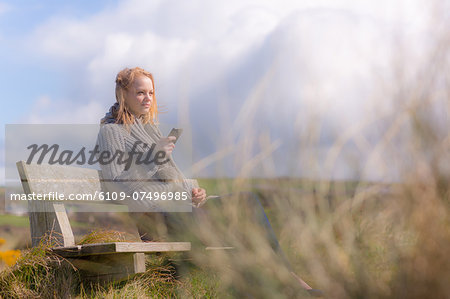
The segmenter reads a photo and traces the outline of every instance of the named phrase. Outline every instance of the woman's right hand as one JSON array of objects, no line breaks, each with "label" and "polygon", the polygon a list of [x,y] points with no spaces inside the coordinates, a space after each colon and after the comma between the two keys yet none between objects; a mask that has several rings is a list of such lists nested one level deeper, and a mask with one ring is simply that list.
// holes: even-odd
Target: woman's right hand
[{"label": "woman's right hand", "polygon": [[206,199],[206,190],[202,188],[193,188],[192,191],[192,201],[195,207],[199,207],[205,203]]},{"label": "woman's right hand", "polygon": [[162,151],[166,153],[164,154],[169,157],[170,157],[172,152],[175,147],[175,144],[173,143],[176,139],[176,137],[172,136],[168,136],[170,137],[163,137],[158,140],[156,144],[156,152]]}]

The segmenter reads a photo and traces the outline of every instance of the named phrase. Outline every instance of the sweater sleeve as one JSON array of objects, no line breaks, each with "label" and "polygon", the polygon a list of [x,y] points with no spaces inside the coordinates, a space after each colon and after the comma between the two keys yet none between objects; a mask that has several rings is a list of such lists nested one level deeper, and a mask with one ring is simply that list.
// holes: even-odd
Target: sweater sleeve
[{"label": "sweater sleeve", "polygon": [[[111,192],[124,192],[130,196],[127,204],[138,211],[148,210],[157,211],[165,210],[159,204],[147,198],[137,201],[133,199],[133,193],[141,195],[138,198],[142,198],[144,194],[152,193],[159,196],[164,192],[185,192],[189,202],[191,199],[191,192],[187,190],[183,184],[168,180],[161,181],[155,176],[162,167],[153,163],[145,165],[132,162],[128,170],[126,166],[127,163],[119,163],[119,157],[113,159],[109,159],[107,164],[100,162],[104,184],[107,190]],[[129,154],[126,148],[125,141],[125,136],[126,132],[119,125],[111,124],[101,126],[97,139],[97,143],[99,152],[98,157],[105,151],[109,152],[111,157],[118,153],[122,153],[122,162],[129,158]]]},{"label": "sweater sleeve", "polygon": [[[164,177],[177,177],[180,181],[180,182],[186,190],[189,190],[190,195],[191,193],[193,188],[197,188],[199,187],[196,181],[196,180],[191,179],[187,179],[182,172],[178,167],[172,157],[170,157],[170,159],[169,163],[163,166],[159,171],[162,175]],[[155,126],[154,129],[159,138],[160,137],[163,136],[158,126]]]}]

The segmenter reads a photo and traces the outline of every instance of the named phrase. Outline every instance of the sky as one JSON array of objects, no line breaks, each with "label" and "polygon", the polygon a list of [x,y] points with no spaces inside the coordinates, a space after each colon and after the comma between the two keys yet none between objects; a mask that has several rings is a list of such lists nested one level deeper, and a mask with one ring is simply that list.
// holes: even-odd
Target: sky
[{"label": "sky", "polygon": [[[308,172],[307,163],[300,166],[285,159],[287,153],[293,153],[298,147],[299,135],[307,135],[311,121],[316,115],[321,127],[317,147],[309,149],[323,158],[336,140],[336,135],[361,122],[376,111],[382,112],[391,108],[391,102],[373,98],[378,89],[374,77],[388,82],[393,59],[398,58],[397,46],[403,46],[402,58],[408,61],[408,71],[412,74],[426,52],[427,39],[434,33],[442,31],[442,23],[432,23],[433,2],[420,0],[402,1],[367,1],[331,0],[300,1],[292,0],[266,1],[147,0],[47,1],[0,0],[0,84],[2,92],[1,124],[96,124],[114,102],[114,79],[118,71],[125,67],[141,66],[154,74],[156,82],[156,95],[158,102],[168,112],[160,115],[161,123],[191,128],[194,146],[194,161],[208,162],[203,159],[252,135],[266,134],[267,146],[261,146],[260,153],[266,148],[272,149],[272,162],[253,168],[259,175],[266,167],[275,175],[324,176],[325,170]],[[356,175],[344,158],[338,158],[332,176],[336,178],[350,178]],[[449,1],[441,1],[439,13],[448,21]],[[5,135],[0,137],[1,152],[0,167],[4,169]],[[207,169],[199,170],[199,175],[212,175],[214,162]],[[361,158],[368,155],[353,150],[350,144],[347,151]],[[231,165],[226,173],[236,176]],[[5,175],[0,171],[0,184]]]}]

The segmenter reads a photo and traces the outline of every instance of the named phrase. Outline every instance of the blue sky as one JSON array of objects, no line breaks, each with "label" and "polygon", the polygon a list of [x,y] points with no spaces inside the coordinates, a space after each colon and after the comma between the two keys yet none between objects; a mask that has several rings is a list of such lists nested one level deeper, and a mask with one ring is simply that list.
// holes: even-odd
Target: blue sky
[{"label": "blue sky", "polygon": [[[161,116],[161,122],[177,125],[191,125],[196,149],[193,159],[201,160],[224,146],[236,143],[249,127],[268,132],[273,142],[280,142],[282,150],[274,153],[275,160],[296,148],[296,135],[307,132],[309,119],[318,114],[322,129],[316,150],[325,153],[335,140],[335,135],[360,122],[375,111],[382,113],[393,107],[389,99],[373,101],[372,96],[378,88],[374,83],[374,73],[378,79],[387,80],[391,74],[390,64],[396,56],[396,45],[401,44],[409,62],[408,71],[413,74],[426,48],[423,38],[429,35],[432,5],[430,1],[351,1],[347,0],[291,1],[204,1],[200,0],[166,1],[125,0],[117,1],[0,1],[0,83],[2,94],[1,125],[17,123],[96,123],[114,101],[114,76],[122,67],[141,66],[155,74],[158,100],[169,112]],[[351,177],[353,173],[341,159],[341,170],[335,177]],[[277,170],[278,175],[288,175],[293,165],[285,165]],[[4,135],[0,140],[4,153]],[[444,7],[448,7],[448,1],[442,1]],[[308,176],[304,169],[299,173]]]},{"label": "blue sky", "polygon": [[1,72],[0,77],[3,94],[2,99],[16,99],[15,103],[11,101],[2,111],[2,123],[14,123],[21,122],[30,111],[31,104],[45,91],[50,91],[56,97],[63,96],[66,84],[60,70],[52,66],[46,65],[45,61],[33,55],[33,45],[26,42],[27,38],[32,35],[36,28],[53,17],[58,16],[79,19],[87,17],[100,11],[111,5],[115,5],[117,1],[20,1],[0,1],[0,38],[1,43],[0,50],[0,68],[8,71]]}]

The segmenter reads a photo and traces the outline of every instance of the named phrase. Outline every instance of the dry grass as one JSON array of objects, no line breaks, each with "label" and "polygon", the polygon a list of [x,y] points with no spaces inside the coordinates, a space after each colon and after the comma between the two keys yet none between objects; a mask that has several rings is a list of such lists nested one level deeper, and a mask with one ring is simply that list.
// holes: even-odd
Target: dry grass
[{"label": "dry grass", "polygon": [[100,243],[119,242],[131,242],[130,237],[126,235],[126,233],[113,230],[105,229],[95,229],[83,237],[82,236],[81,240],[77,243],[81,245],[86,244]]},{"label": "dry grass", "polygon": [[51,242],[51,236],[42,240],[38,246],[22,252],[22,255],[15,265],[4,270],[0,274],[0,296],[6,298],[52,298],[54,297],[65,298],[71,295],[79,282],[79,278],[75,270],[69,262],[62,258],[52,253],[47,249],[57,245]]}]

